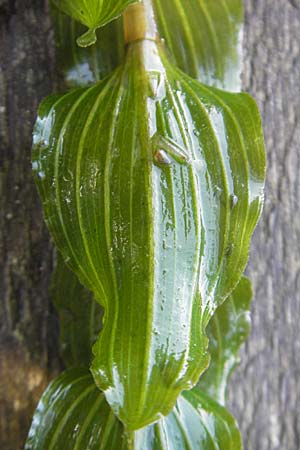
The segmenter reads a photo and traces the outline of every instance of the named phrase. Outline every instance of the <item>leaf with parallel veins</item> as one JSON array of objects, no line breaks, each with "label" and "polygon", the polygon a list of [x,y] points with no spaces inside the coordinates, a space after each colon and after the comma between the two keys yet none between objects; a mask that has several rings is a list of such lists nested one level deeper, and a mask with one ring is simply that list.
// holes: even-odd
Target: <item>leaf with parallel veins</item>
[{"label": "leaf with parallel veins", "polygon": [[[201,377],[198,384],[201,390],[224,406],[226,392],[230,375],[239,362],[238,352],[241,346],[246,340],[250,331],[250,307],[252,295],[252,290],[250,281],[247,277],[243,276],[234,290],[224,303],[218,307],[207,327],[207,336],[209,340],[208,350],[210,357],[209,367]],[[102,321],[102,307],[94,301],[93,294],[82,286],[73,272],[66,265],[58,254],[52,281],[51,293],[54,304],[59,313],[61,342],[61,352],[66,367],[88,367],[92,359],[91,348],[101,327]]]},{"label": "leaf with parallel veins", "polygon": [[[241,79],[243,4],[242,0],[153,0],[160,34],[164,38],[174,62],[185,72],[203,83],[230,91],[241,91]],[[64,73],[65,79],[69,86],[84,86],[97,81],[102,78],[124,60],[124,45],[122,21],[119,19],[100,29],[98,41],[90,48],[84,50],[78,47],[75,42],[77,36],[83,33],[84,29],[82,25],[54,8],[52,12],[53,22],[57,45],[58,63]]]},{"label": "leaf with parallel veins", "polygon": [[205,84],[236,92],[241,91],[242,42],[243,8],[243,0],[153,0],[159,27],[160,34],[164,39],[177,65],[185,72]]},{"label": "leaf with parallel veins", "polygon": [[[135,450],[162,450],[207,449],[232,450],[240,450],[241,446],[240,436],[235,422],[228,412],[211,399],[224,398],[224,384],[227,384],[229,374],[237,363],[236,352],[248,333],[249,327],[248,313],[251,294],[250,282],[243,276],[234,292],[216,312],[209,324],[207,330],[211,358],[210,367],[200,379],[199,388],[195,388],[190,392],[186,392],[177,401],[177,405],[169,416],[160,420],[155,426],[150,426],[133,433],[131,447]],[[87,369],[74,369],[60,375],[58,379],[52,382],[43,396],[35,413],[25,450],[48,450],[50,445],[53,449],[65,450],[108,449],[129,449],[123,428],[113,415],[101,392],[95,387],[81,396],[94,382]],[[84,305],[90,312],[93,304],[95,308],[100,308],[93,300],[92,294],[81,286],[77,278],[65,265],[62,258],[58,256],[52,283],[52,294],[61,317],[62,340],[64,347],[63,355],[67,364],[74,367],[78,362],[80,366],[88,366],[90,358],[88,357],[91,340],[87,335],[93,336],[99,328],[93,319],[94,329],[90,330],[93,325],[86,320],[86,315],[81,313]],[[66,316],[69,308],[77,319],[72,325]],[[79,396],[81,400],[73,406]],[[74,347],[74,337],[77,343]]]},{"label": "leaf with parallel veins", "polygon": [[54,4],[62,11],[89,28],[87,32],[77,39],[78,46],[85,47],[94,44],[97,40],[96,29],[105,25],[120,15],[128,5],[137,1],[138,0],[84,0],[86,1],[78,0],[53,0]]},{"label": "leaf with parallel veins", "polygon": [[85,27],[81,24],[59,10],[54,4],[51,4],[51,14],[54,32],[56,47],[56,63],[60,77],[62,88],[72,88],[90,85],[102,79],[120,64],[124,57],[124,44],[122,22],[121,17],[111,22],[97,31],[98,39],[95,45],[85,48],[79,47],[76,43],[76,37],[84,32]]},{"label": "leaf with parallel veins", "polygon": [[59,315],[60,335],[60,350],[62,358],[66,367],[89,367],[92,360],[92,353],[91,349],[98,335],[102,325],[103,308],[93,299],[93,294],[80,284],[76,275],[68,268],[59,254],[57,253],[55,269],[52,276],[50,293],[52,301]]},{"label": "leaf with parallel veins", "polygon": [[128,48],[125,62],[109,77],[92,87],[76,90],[64,96],[50,96],[41,106],[34,134],[33,166],[48,225],[59,249],[83,284],[92,290],[105,309],[104,327],[94,348],[93,375],[114,411],[129,429],[139,429],[171,411],[180,392],[194,385],[207,365],[207,342],[205,328],[217,307],[226,299],[239,280],[246,264],[250,238],[262,209],[265,156],[259,113],[253,100],[247,94],[231,94],[201,85],[170,64],[161,45],[149,40],[132,43]]},{"label": "leaf with parallel veins", "polygon": [[198,384],[200,389],[216,400],[216,401],[224,406],[227,386],[229,378],[239,361],[238,353],[241,346],[246,340],[250,331],[250,307],[252,295],[252,290],[250,281],[247,277],[243,276],[238,284],[227,300],[217,309],[207,328],[207,335],[209,339],[209,351],[211,358],[209,367],[200,379]]},{"label": "leaf with parallel veins", "polygon": [[204,394],[197,388],[182,394],[178,399],[175,408],[167,417],[163,418],[156,424],[126,435],[122,424],[113,414],[102,393],[97,389],[88,370],[80,369],[74,369],[65,372],[52,382],[43,395],[36,410],[24,450],[165,450],[241,450],[241,439],[234,418],[221,406]]},{"label": "leaf with parallel veins", "polygon": [[[224,303],[218,307],[207,327],[207,334],[209,341],[209,347],[210,363],[208,368],[201,377],[198,384],[201,390],[221,404],[225,405],[225,396],[230,375],[239,362],[238,352],[241,346],[246,340],[249,334],[251,322],[250,315],[250,307],[252,295],[252,290],[250,281],[247,277],[243,276],[234,290]],[[51,283],[51,296],[60,318],[61,352],[66,367],[89,367],[92,357],[91,348],[100,330],[102,322],[102,308],[94,299],[93,294],[81,285],[76,276],[66,265],[58,253],[56,264]]]}]

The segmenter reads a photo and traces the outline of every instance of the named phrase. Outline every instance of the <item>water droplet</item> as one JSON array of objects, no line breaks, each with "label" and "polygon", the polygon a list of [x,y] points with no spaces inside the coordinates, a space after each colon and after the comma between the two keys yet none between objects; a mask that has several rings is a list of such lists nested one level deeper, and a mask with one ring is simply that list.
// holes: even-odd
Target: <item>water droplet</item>
[{"label": "water droplet", "polygon": [[39,171],[38,174],[39,178],[44,179],[45,179],[45,173],[43,171]]},{"label": "water droplet", "polygon": [[88,31],[78,38],[77,37],[76,43],[77,41],[78,46],[83,47],[87,47],[93,45],[97,40],[95,29],[89,29]]},{"label": "water droplet", "polygon": [[199,137],[201,133],[200,132],[199,130],[195,129],[194,128],[193,133],[196,137]]},{"label": "water droplet", "polygon": [[192,383],[194,382],[188,381],[187,386],[188,390],[192,388],[193,388],[194,384]]},{"label": "water droplet", "polygon": [[230,197],[230,204],[231,208],[233,208],[237,205],[238,201],[238,197],[234,194],[233,193]]},{"label": "water droplet", "polygon": [[71,182],[73,179],[73,174],[71,170],[69,168],[67,171],[67,176],[65,173],[62,177],[63,181],[67,182]]}]

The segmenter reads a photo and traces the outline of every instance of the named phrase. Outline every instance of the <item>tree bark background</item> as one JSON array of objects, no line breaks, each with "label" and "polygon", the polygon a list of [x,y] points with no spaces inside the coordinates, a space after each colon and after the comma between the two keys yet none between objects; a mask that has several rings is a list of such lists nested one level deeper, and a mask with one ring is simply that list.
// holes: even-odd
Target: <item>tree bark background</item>
[{"label": "tree bark background", "polygon": [[[253,282],[255,294],[252,311],[253,323],[252,334],[241,355],[241,364],[231,383],[229,404],[241,427],[245,450],[300,450],[300,444],[300,293],[300,150],[300,0],[245,0],[244,88],[257,99],[262,114],[268,155],[268,173],[264,214],[253,238],[248,274]],[[57,89],[53,36],[46,0],[0,0],[0,242],[1,292],[0,315],[0,449],[21,450],[30,424],[32,413],[44,388],[61,366],[57,351],[58,323],[49,300],[48,289],[52,266],[52,245],[42,219],[41,207],[32,178],[30,161],[31,133],[38,105],[41,99]]]}]

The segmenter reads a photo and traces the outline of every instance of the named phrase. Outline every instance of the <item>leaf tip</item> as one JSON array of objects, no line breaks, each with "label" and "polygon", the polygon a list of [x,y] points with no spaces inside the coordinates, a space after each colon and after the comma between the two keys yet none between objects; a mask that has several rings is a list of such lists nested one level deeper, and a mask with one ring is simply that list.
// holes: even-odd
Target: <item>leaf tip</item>
[{"label": "leaf tip", "polygon": [[83,47],[88,47],[96,43],[97,39],[96,32],[95,28],[91,28],[85,33],[79,37],[78,37],[76,41],[78,46]]}]

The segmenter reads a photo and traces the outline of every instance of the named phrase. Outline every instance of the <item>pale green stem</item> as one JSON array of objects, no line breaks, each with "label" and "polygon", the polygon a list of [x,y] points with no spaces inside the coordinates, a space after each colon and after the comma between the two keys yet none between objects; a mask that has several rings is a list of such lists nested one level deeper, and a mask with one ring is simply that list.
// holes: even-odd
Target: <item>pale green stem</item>
[{"label": "pale green stem", "polygon": [[158,35],[154,12],[151,0],[145,0],[142,2],[133,4],[128,7],[124,13],[123,17],[125,42],[128,43],[138,40],[150,39],[151,40],[158,40]]}]

